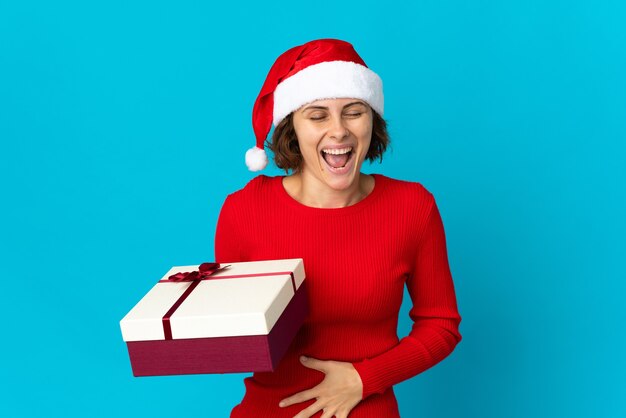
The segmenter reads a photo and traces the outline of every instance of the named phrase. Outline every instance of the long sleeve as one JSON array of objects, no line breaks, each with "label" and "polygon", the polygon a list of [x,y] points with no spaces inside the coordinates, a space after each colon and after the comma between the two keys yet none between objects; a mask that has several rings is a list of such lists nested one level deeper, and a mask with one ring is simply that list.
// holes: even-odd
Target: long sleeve
[{"label": "long sleeve", "polygon": [[352,363],[358,372],[363,382],[363,399],[375,393],[382,393],[391,386],[414,376],[428,369],[441,361],[451,353],[462,338],[458,329],[461,319],[458,310],[452,277],[449,267],[443,223],[433,196],[427,222],[417,247],[413,271],[407,278],[406,283],[413,305],[408,314],[413,322],[411,331],[394,347],[376,356]]},{"label": "long sleeve", "polygon": [[228,195],[225,200],[220,211],[216,228],[214,247],[215,253],[215,261],[219,263],[230,262],[236,262],[240,260],[241,256],[238,243],[239,235],[237,228],[236,217],[236,213],[232,195]]}]

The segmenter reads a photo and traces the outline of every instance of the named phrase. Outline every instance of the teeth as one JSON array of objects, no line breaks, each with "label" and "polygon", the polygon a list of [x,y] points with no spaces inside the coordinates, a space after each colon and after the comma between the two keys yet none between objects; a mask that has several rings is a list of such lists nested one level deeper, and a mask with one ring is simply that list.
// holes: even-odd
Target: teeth
[{"label": "teeth", "polygon": [[347,153],[351,151],[352,149],[352,147],[346,147],[348,148],[338,149],[327,149],[321,150],[324,152],[330,154],[338,155]]}]

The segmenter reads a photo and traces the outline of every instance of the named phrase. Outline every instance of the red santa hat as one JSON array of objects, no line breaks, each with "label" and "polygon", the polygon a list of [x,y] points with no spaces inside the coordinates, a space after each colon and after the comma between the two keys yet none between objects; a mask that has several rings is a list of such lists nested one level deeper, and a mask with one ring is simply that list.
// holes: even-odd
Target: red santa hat
[{"label": "red santa hat", "polygon": [[369,69],[350,43],[336,39],[319,39],[291,48],[278,57],[269,72],[254,105],[252,119],[257,144],[247,151],[245,157],[246,164],[251,171],[259,171],[266,167],[268,160],[263,145],[273,123],[275,128],[285,117],[305,104],[321,99],[342,98],[356,98],[367,102],[379,115],[383,115],[384,100],[381,77]]}]

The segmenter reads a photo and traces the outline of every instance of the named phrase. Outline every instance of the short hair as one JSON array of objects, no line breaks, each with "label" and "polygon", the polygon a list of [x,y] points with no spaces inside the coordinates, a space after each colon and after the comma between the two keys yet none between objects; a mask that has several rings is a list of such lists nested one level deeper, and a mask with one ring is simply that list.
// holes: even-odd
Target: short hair
[{"label": "short hair", "polygon": [[[300,150],[293,122],[293,112],[290,112],[275,128],[270,141],[267,145],[274,155],[274,161],[278,168],[283,169],[287,174],[290,169],[296,173],[301,171],[303,167],[303,158]],[[390,143],[390,139],[387,130],[387,122],[372,108],[373,119],[372,136],[370,146],[365,158],[371,162],[378,158],[381,163],[383,154]]]}]

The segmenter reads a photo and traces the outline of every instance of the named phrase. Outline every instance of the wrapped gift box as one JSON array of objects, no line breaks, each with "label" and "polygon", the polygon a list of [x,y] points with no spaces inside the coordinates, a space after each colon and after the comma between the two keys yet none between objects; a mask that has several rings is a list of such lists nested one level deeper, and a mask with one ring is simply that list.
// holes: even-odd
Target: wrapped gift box
[{"label": "wrapped gift box", "polygon": [[221,269],[200,280],[178,282],[170,280],[170,276],[185,272],[198,271],[199,265],[173,267],[130,311],[120,322],[123,339],[127,345],[134,376],[274,371],[295,336],[308,312],[304,266],[302,258],[220,264]]}]

